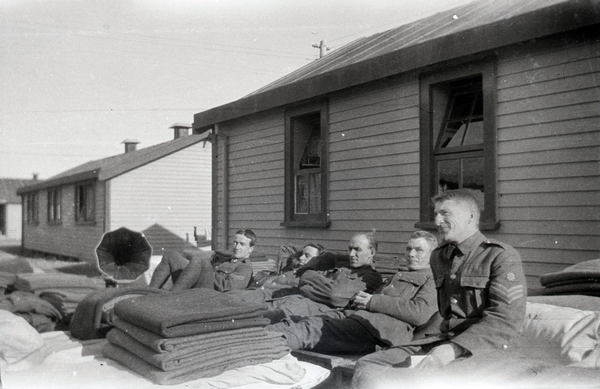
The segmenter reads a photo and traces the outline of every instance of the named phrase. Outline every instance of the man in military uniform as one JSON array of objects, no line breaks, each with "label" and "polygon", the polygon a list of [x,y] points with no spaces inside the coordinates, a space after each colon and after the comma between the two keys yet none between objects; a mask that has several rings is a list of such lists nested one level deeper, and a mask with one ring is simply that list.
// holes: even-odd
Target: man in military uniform
[{"label": "man in military uniform", "polygon": [[377,251],[378,243],[372,232],[356,233],[350,240],[348,249],[349,265],[337,266],[327,270],[308,270],[300,276],[298,290],[290,295],[276,296],[268,301],[272,310],[278,314],[271,317],[274,323],[285,317],[298,321],[306,317],[321,315],[329,315],[333,317],[339,317],[341,311],[348,306],[349,301],[357,292],[362,291],[372,293],[381,285],[382,277],[373,267],[373,259]]},{"label": "man in military uniform", "polygon": [[353,382],[355,387],[372,388],[385,377],[391,379],[402,379],[401,369],[390,369],[390,367],[404,367],[409,364],[410,356],[415,354],[426,355],[417,368],[441,367],[458,358],[483,356],[492,352],[510,350],[512,341],[519,332],[525,317],[527,290],[521,259],[517,251],[509,245],[487,238],[479,231],[480,208],[477,200],[469,190],[446,191],[432,199],[435,205],[435,223],[443,242],[432,254],[431,265],[436,285],[438,306],[441,323],[433,335],[427,328],[415,335],[415,339],[405,347],[394,348],[373,354],[357,362]]},{"label": "man in military uniform", "polygon": [[170,278],[173,283],[171,289],[172,293],[194,288],[211,288],[223,292],[244,289],[250,284],[253,273],[253,269],[250,255],[254,249],[257,239],[255,233],[247,228],[236,232],[233,241],[233,254],[218,263],[212,264],[213,253],[208,253],[197,250],[192,252],[179,253],[178,251],[170,251],[165,254],[153,274],[149,286],[157,288],[164,288]]},{"label": "man in military uniform", "polygon": [[313,316],[296,323],[286,321],[266,327],[268,330],[284,333],[291,350],[304,349],[330,354],[341,353],[362,354],[374,352],[377,348],[404,344],[412,339],[414,328],[427,322],[437,311],[435,285],[429,264],[431,252],[437,245],[437,238],[426,231],[418,231],[411,235],[406,248],[407,259],[409,271],[401,271],[388,279],[372,294],[360,290],[351,298],[350,309],[343,311],[345,318],[334,318],[323,316]]}]

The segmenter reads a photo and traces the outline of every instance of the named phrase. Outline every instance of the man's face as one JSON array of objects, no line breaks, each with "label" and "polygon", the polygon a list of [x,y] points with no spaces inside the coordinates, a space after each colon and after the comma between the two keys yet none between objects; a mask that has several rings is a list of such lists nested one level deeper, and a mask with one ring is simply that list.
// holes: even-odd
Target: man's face
[{"label": "man's face", "polygon": [[303,252],[301,256],[299,257],[299,261],[301,265],[305,265],[307,263],[313,258],[319,255],[319,252],[317,248],[311,246],[307,246],[303,248]]},{"label": "man's face", "polygon": [[233,246],[233,257],[236,259],[247,259],[254,248],[250,246],[251,239],[250,239],[245,236],[237,233],[234,237]]},{"label": "man's face", "polygon": [[374,254],[373,250],[369,248],[369,242],[367,238],[363,235],[359,235],[354,237],[350,240],[348,250],[350,258],[350,267],[357,268],[366,265],[372,264]]},{"label": "man's face", "polygon": [[425,238],[418,238],[409,240],[406,247],[406,256],[408,263],[408,268],[413,271],[425,268],[429,266],[431,253],[432,253],[433,249]]},{"label": "man's face", "polygon": [[474,214],[468,204],[462,201],[446,200],[435,204],[435,223],[442,239],[447,242],[460,243],[474,233],[477,229],[476,227]]}]

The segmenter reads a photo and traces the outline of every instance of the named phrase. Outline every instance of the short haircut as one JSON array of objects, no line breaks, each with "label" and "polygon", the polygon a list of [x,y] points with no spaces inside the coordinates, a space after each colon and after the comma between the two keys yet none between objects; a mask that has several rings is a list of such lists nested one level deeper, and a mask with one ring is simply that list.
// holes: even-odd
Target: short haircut
[{"label": "short haircut", "polygon": [[432,249],[434,249],[438,246],[438,242],[437,237],[430,233],[431,232],[424,231],[420,230],[422,231],[417,231],[412,234],[411,235],[409,239],[410,240],[417,239],[421,239],[419,238],[425,239]]},{"label": "short haircut", "polygon": [[373,251],[377,252],[378,246],[378,242],[375,238],[374,235],[374,231],[372,232],[364,232],[356,233],[356,234],[352,236],[352,238],[360,236],[366,236],[364,237],[368,240],[369,246],[369,248],[375,250]]},{"label": "short haircut", "polygon": [[248,229],[241,229],[236,232],[236,235],[242,235],[251,240],[249,246],[251,247],[255,246],[257,239],[256,235],[255,234],[252,230]]},{"label": "short haircut", "polygon": [[318,255],[320,255],[325,249],[325,247],[319,244],[313,243],[312,242],[307,244],[302,248],[308,247],[312,247],[318,250]]},{"label": "short haircut", "polygon": [[475,196],[470,190],[464,189],[458,189],[456,190],[452,190],[446,191],[432,198],[434,204],[449,200],[466,203],[477,213],[477,219],[480,216],[482,208],[478,200]]}]

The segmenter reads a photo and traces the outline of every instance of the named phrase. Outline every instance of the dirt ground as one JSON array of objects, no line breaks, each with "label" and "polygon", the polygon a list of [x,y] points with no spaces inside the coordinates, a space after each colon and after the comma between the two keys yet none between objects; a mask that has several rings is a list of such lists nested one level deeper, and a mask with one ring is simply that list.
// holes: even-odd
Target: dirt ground
[{"label": "dirt ground", "polygon": [[50,255],[44,255],[37,253],[23,251],[21,247],[21,242],[16,240],[0,239],[0,271],[12,273],[38,273],[59,272],[84,275],[92,277],[100,275],[98,271],[94,266],[87,263],[67,260]]}]

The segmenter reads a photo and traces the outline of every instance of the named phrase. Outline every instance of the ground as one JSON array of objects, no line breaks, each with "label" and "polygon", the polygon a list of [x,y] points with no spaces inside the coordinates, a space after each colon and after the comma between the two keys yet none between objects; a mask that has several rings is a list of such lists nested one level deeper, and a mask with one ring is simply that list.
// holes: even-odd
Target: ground
[{"label": "ground", "polygon": [[43,255],[22,250],[20,241],[3,238],[0,238],[0,271],[15,273],[38,273],[59,272],[75,274],[80,274],[92,277],[99,276],[99,272],[94,266],[87,263],[66,260],[50,255]]}]

